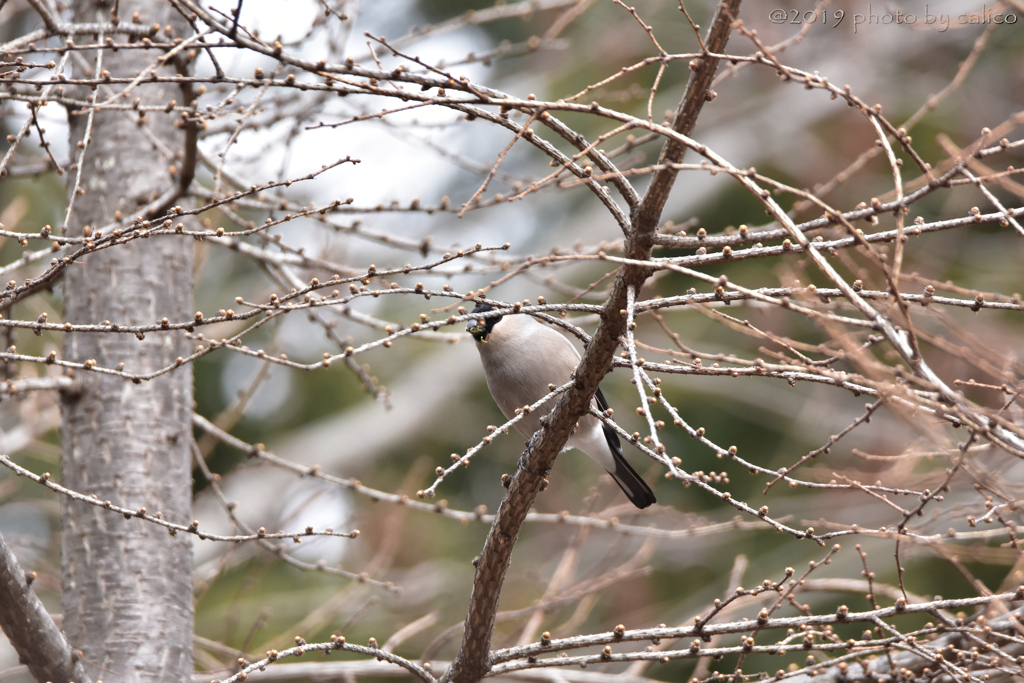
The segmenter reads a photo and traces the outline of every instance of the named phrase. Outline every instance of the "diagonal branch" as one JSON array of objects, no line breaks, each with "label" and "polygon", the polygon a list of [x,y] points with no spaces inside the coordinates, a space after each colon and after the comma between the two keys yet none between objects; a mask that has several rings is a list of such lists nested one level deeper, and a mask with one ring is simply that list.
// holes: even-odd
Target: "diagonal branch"
[{"label": "diagonal branch", "polygon": [[59,18],[55,17],[45,3],[40,0],[28,0],[29,4],[37,11],[46,26],[48,31],[52,34],[57,34],[60,30],[60,22]]},{"label": "diagonal branch", "polygon": [[67,641],[48,613],[45,607],[30,587],[35,574],[28,575],[23,571],[12,552],[0,535],[0,626],[34,678],[41,683],[48,681],[72,681],[76,683],[90,683],[78,657],[74,655]]},{"label": "diagonal branch", "polygon": [[[620,271],[601,313],[601,320],[576,372],[573,385],[560,399],[550,415],[541,422],[545,426],[530,439],[523,467],[509,480],[508,491],[498,510],[481,556],[474,561],[476,572],[461,648],[442,680],[448,683],[470,683],[480,680],[490,668],[489,650],[501,589],[519,531],[556,457],[568,439],[580,416],[587,412],[600,381],[610,369],[620,338],[625,332],[627,292],[631,286],[638,292],[650,274],[650,268],[626,264]],[[681,160],[686,147],[676,141],[668,140],[659,161],[669,163],[655,175],[643,200],[634,212],[625,250],[627,258],[641,260],[649,259],[661,212],[677,172],[670,164]],[[705,57],[693,63],[690,79],[673,124],[674,131],[691,131],[704,102],[717,65],[717,59]],[[727,0],[719,6],[705,41],[706,50],[715,53],[723,52],[741,0]]]},{"label": "diagonal branch", "polygon": [[[705,56],[690,62],[691,74],[683,97],[675,115],[672,125],[674,131],[686,136],[690,135],[704,103],[714,97],[710,88],[720,59],[710,56],[710,53],[723,54],[734,21],[739,11],[740,0],[725,0],[719,4],[702,51]],[[678,172],[672,165],[681,162],[687,147],[679,141],[669,140],[664,146],[657,163],[661,168],[655,173],[642,201],[633,218],[634,228],[637,233],[643,234],[649,231],[653,235]]]}]

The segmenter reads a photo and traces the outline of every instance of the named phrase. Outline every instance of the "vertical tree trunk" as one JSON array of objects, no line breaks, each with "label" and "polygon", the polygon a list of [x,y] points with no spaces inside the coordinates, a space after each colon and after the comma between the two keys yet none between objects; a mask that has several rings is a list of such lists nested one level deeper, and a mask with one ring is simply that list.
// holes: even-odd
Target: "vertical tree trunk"
[{"label": "vertical tree trunk", "polygon": [[[188,681],[192,673],[193,602],[191,538],[181,535],[173,537],[160,527],[64,499],[62,520],[64,629],[72,647],[81,651],[91,678],[118,681]],[[83,391],[63,397],[62,480],[70,488],[188,525],[191,519],[192,366],[185,366],[154,380],[136,384],[117,377],[78,371]],[[138,324],[192,318],[192,240],[164,235],[89,254],[67,271],[64,282],[66,322]],[[80,196],[76,196],[68,234],[82,234],[85,225],[97,229],[114,222],[118,210],[126,228],[146,203],[174,187],[176,180],[168,170],[184,146],[184,133],[173,126],[173,115],[150,111],[140,126],[138,112],[96,111],[84,162]],[[148,333],[143,341],[130,334],[71,333],[65,338],[65,358],[112,368],[123,362],[127,372],[150,372],[189,354],[183,332]],[[121,21],[129,21],[135,11],[143,25],[171,26],[172,37],[184,37],[190,27],[165,1],[121,0],[118,6]],[[159,50],[122,50],[104,50],[101,70],[132,78],[164,53]],[[129,102],[140,96],[144,106],[183,100],[177,84],[146,84],[135,88]],[[111,2],[75,0],[71,4],[77,22],[111,21]],[[87,114],[70,112],[72,158],[86,133]],[[73,70],[96,69],[96,52],[83,52],[88,64],[72,59]],[[100,102],[125,86],[96,90]],[[164,66],[157,73],[171,75],[173,71]],[[84,100],[90,92],[75,91]],[[96,39],[83,35],[78,43]]]}]

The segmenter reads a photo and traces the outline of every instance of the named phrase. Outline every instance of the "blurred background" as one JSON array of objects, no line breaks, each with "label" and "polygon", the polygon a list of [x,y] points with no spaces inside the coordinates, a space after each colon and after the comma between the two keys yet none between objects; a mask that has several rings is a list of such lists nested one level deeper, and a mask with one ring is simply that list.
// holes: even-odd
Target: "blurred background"
[{"label": "blurred background", "polygon": [[[425,264],[474,245],[510,248],[388,279],[401,285],[466,292],[490,285],[535,256],[621,251],[622,234],[607,210],[583,186],[550,184],[513,202],[504,200],[553,171],[537,148],[517,143],[502,161],[478,203],[459,216],[513,137],[507,130],[442,107],[408,107],[397,99],[244,88],[224,107],[227,91],[212,86],[199,101],[225,110],[203,133],[197,181],[209,194],[303,176],[347,156],[361,160],[199,217],[204,226],[230,230],[305,207],[352,201],[321,218],[298,218],[268,230],[292,251],[353,272]],[[297,634],[314,643],[342,633],[352,642],[385,641],[400,627],[431,614],[429,621],[395,649],[402,656],[450,659],[462,635],[441,635],[463,621],[477,556],[489,526],[399,505],[254,460],[197,428],[198,448],[243,522],[270,530],[360,529],[357,540],[318,538],[285,548],[297,560],[340,567],[402,588],[400,594],[331,574],[300,569],[255,546],[196,541],[197,669],[219,669],[242,653],[287,647]],[[525,525],[503,593],[502,610],[528,609],[541,597],[569,596],[524,633],[525,617],[499,622],[495,647],[535,640],[544,629],[559,636],[691,621],[715,599],[825,557],[826,549],[772,530],[712,495],[663,478],[665,468],[627,445],[626,456],[654,488],[660,505],[640,514],[597,467],[575,450],[559,457],[536,512],[582,515],[665,532],[648,533],[536,521]],[[195,361],[196,411],[236,437],[290,461],[388,493],[414,494],[504,420],[488,394],[476,350],[461,324],[396,342],[308,373],[222,350]],[[421,68],[383,50],[366,32],[427,63],[512,95],[552,102],[591,89],[579,99],[657,122],[676,109],[686,83],[688,57],[668,63],[652,98],[658,64],[619,72],[660,52],[630,11],[615,2],[311,1],[246,0],[239,23],[305,59]],[[911,134],[917,154],[935,167],[1024,108],[1024,20],[1020,3],[894,2],[778,3],[748,0],[739,18],[781,62],[844,86]],[[772,66],[725,63],[692,136],[731,162],[796,188],[821,191],[826,202],[842,210],[893,194],[892,172],[867,118],[826,92],[781,80]],[[665,375],[663,391],[682,417],[717,444],[770,471],[792,465],[855,421],[875,399],[821,384],[767,378]],[[918,491],[941,483],[965,435],[907,410],[882,410],[794,474],[807,483],[848,480]],[[670,426],[658,435],[685,471],[714,473],[714,486],[794,527],[833,531],[854,523],[867,530],[898,524],[904,515],[865,492],[769,483]],[[917,294],[930,282],[953,282],[948,297],[1012,296],[1024,289],[1024,237],[1011,227],[987,224],[920,235],[907,244],[901,285]],[[664,313],[678,347],[651,315],[639,320],[638,339],[693,357],[775,360],[764,349],[785,352],[720,313],[812,348],[833,338],[827,326],[778,307],[747,301],[731,307],[683,307]],[[451,299],[380,295],[318,310],[319,321],[296,311],[247,334],[245,344],[304,363],[386,336],[382,327],[447,317]],[[928,361],[942,377],[1000,385],[1008,373],[1021,381],[1022,312],[932,306],[917,318]],[[966,597],[1009,581],[1021,556],[1004,531],[962,542],[906,542],[900,551],[908,594]],[[27,570],[38,571],[37,592],[58,612],[60,601],[59,501],[32,483],[0,470],[0,531]],[[666,205],[664,233],[710,234],[769,225],[761,204],[728,175],[683,170]],[[24,143],[0,186],[0,220],[7,230],[29,233],[63,222],[67,191],[41,150]],[[196,245],[195,297],[198,311],[238,308],[235,297],[258,303],[289,288],[256,260],[211,238]],[[922,536],[968,530],[967,515],[983,516],[986,485],[1019,499],[1021,461],[988,448],[912,526]],[[59,472],[59,396],[36,392],[0,401],[0,450],[34,472]],[[854,582],[813,585],[798,598],[815,612],[866,608],[858,542],[880,586],[899,585],[891,538],[867,535],[842,539],[838,559],[812,576]],[[490,299],[602,303],[615,263],[573,260],[534,267],[493,287]],[[436,490],[451,511],[496,510],[523,445],[519,434],[498,437]],[[764,258],[705,268],[749,288],[829,284],[803,258]],[[679,3],[636,0],[634,9],[669,55],[700,49]],[[946,187],[914,203],[907,218],[931,222],[998,210],[975,185]],[[617,369],[601,385],[623,429],[646,433],[629,370]],[[638,131],[603,143],[621,169],[654,164],[663,143]],[[195,470],[195,514],[207,532],[237,532],[199,469]],[[41,25],[26,2],[0,3],[0,41],[8,41]],[[4,328],[4,345],[39,357],[61,347],[61,335]],[[222,50],[216,56],[226,74],[274,73],[277,61],[248,51]],[[62,319],[60,285],[5,312],[6,317]],[[642,300],[713,289],[691,277],[662,272],[648,282]],[[37,113],[55,158],[68,160],[66,112],[52,104]],[[558,117],[592,141],[616,126],[600,117],[567,113]],[[684,659],[645,672],[660,681],[709,675]],[[886,289],[881,277],[851,253],[839,265],[871,289]],[[23,124],[24,104],[0,98],[0,129],[5,137]],[[743,670],[773,672],[806,657],[749,657]],[[990,189],[1004,206],[1020,206],[1024,195],[1012,177]],[[992,409],[1010,399],[999,391],[964,388],[969,399]],[[48,374],[46,365],[5,364],[7,378]],[[714,2],[685,3],[694,23],[708,25]],[[761,47],[734,32],[729,53],[750,56]],[[236,321],[203,331],[209,338],[230,337],[250,324]],[[4,238],[0,264],[14,264],[27,248]],[[304,262],[293,269],[306,282],[336,271]],[[1023,161],[1018,146],[989,162],[998,171]],[[12,649],[0,644],[0,672],[18,663]],[[901,152],[908,188],[922,172]],[[573,315],[570,320],[592,334],[597,316]],[[751,599],[739,608],[748,617],[770,602]],[[892,215],[873,226],[860,222],[866,232],[894,228]],[[209,57],[199,56],[196,73],[214,73]],[[710,669],[731,673],[737,660],[725,658]],[[658,249],[655,257],[683,256],[694,250]],[[218,0],[207,5],[228,14],[236,3]],[[669,353],[644,350],[647,361],[669,359]],[[35,270],[11,268],[10,279],[24,279]],[[776,198],[788,211],[797,199],[784,193]],[[798,222],[821,212],[796,208]],[[642,194],[647,174],[629,179]],[[1019,421],[1019,400],[1005,414]],[[893,366],[882,345],[876,360]]]}]

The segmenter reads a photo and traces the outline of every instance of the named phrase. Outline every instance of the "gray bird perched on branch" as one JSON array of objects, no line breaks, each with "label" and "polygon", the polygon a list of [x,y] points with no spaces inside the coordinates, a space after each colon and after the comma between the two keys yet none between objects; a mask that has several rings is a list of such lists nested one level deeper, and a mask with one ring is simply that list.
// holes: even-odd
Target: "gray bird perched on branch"
[{"label": "gray bird perched on branch", "polygon": [[[561,334],[541,324],[528,315],[497,316],[468,322],[467,331],[474,337],[483,365],[487,384],[493,398],[506,418],[510,419],[516,415],[516,410],[534,403],[549,393],[549,385],[559,386],[568,382],[580,361],[580,357],[574,346]],[[633,504],[641,510],[657,502],[652,490],[624,458],[618,436],[614,430],[589,413],[580,418],[577,429],[568,439],[566,449],[577,448],[604,467]],[[541,418],[553,409],[553,402],[547,409],[529,413],[514,425],[528,440],[541,426]],[[609,407],[599,388],[595,397],[595,407],[605,411]],[[495,310],[490,304],[479,304],[471,313],[480,313]]]}]

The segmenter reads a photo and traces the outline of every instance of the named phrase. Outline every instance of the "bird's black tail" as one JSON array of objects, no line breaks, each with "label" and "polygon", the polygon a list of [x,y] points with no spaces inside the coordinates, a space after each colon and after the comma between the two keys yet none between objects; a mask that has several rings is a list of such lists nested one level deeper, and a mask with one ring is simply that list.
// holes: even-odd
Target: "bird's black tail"
[{"label": "bird's black tail", "polygon": [[[655,503],[656,499],[651,489],[635,470],[628,463],[622,453],[620,440],[616,432],[606,424],[602,423],[602,428],[607,442],[612,452],[616,470],[609,473],[627,497],[637,508],[644,509]],[[599,407],[603,411],[607,411],[609,406],[599,387],[594,395]]]},{"label": "bird's black tail", "polygon": [[615,431],[607,425],[601,424],[608,444],[611,449],[615,463],[615,471],[608,471],[627,497],[637,508],[644,509],[655,503],[656,499],[650,487],[630,465],[622,454],[620,441]]}]

